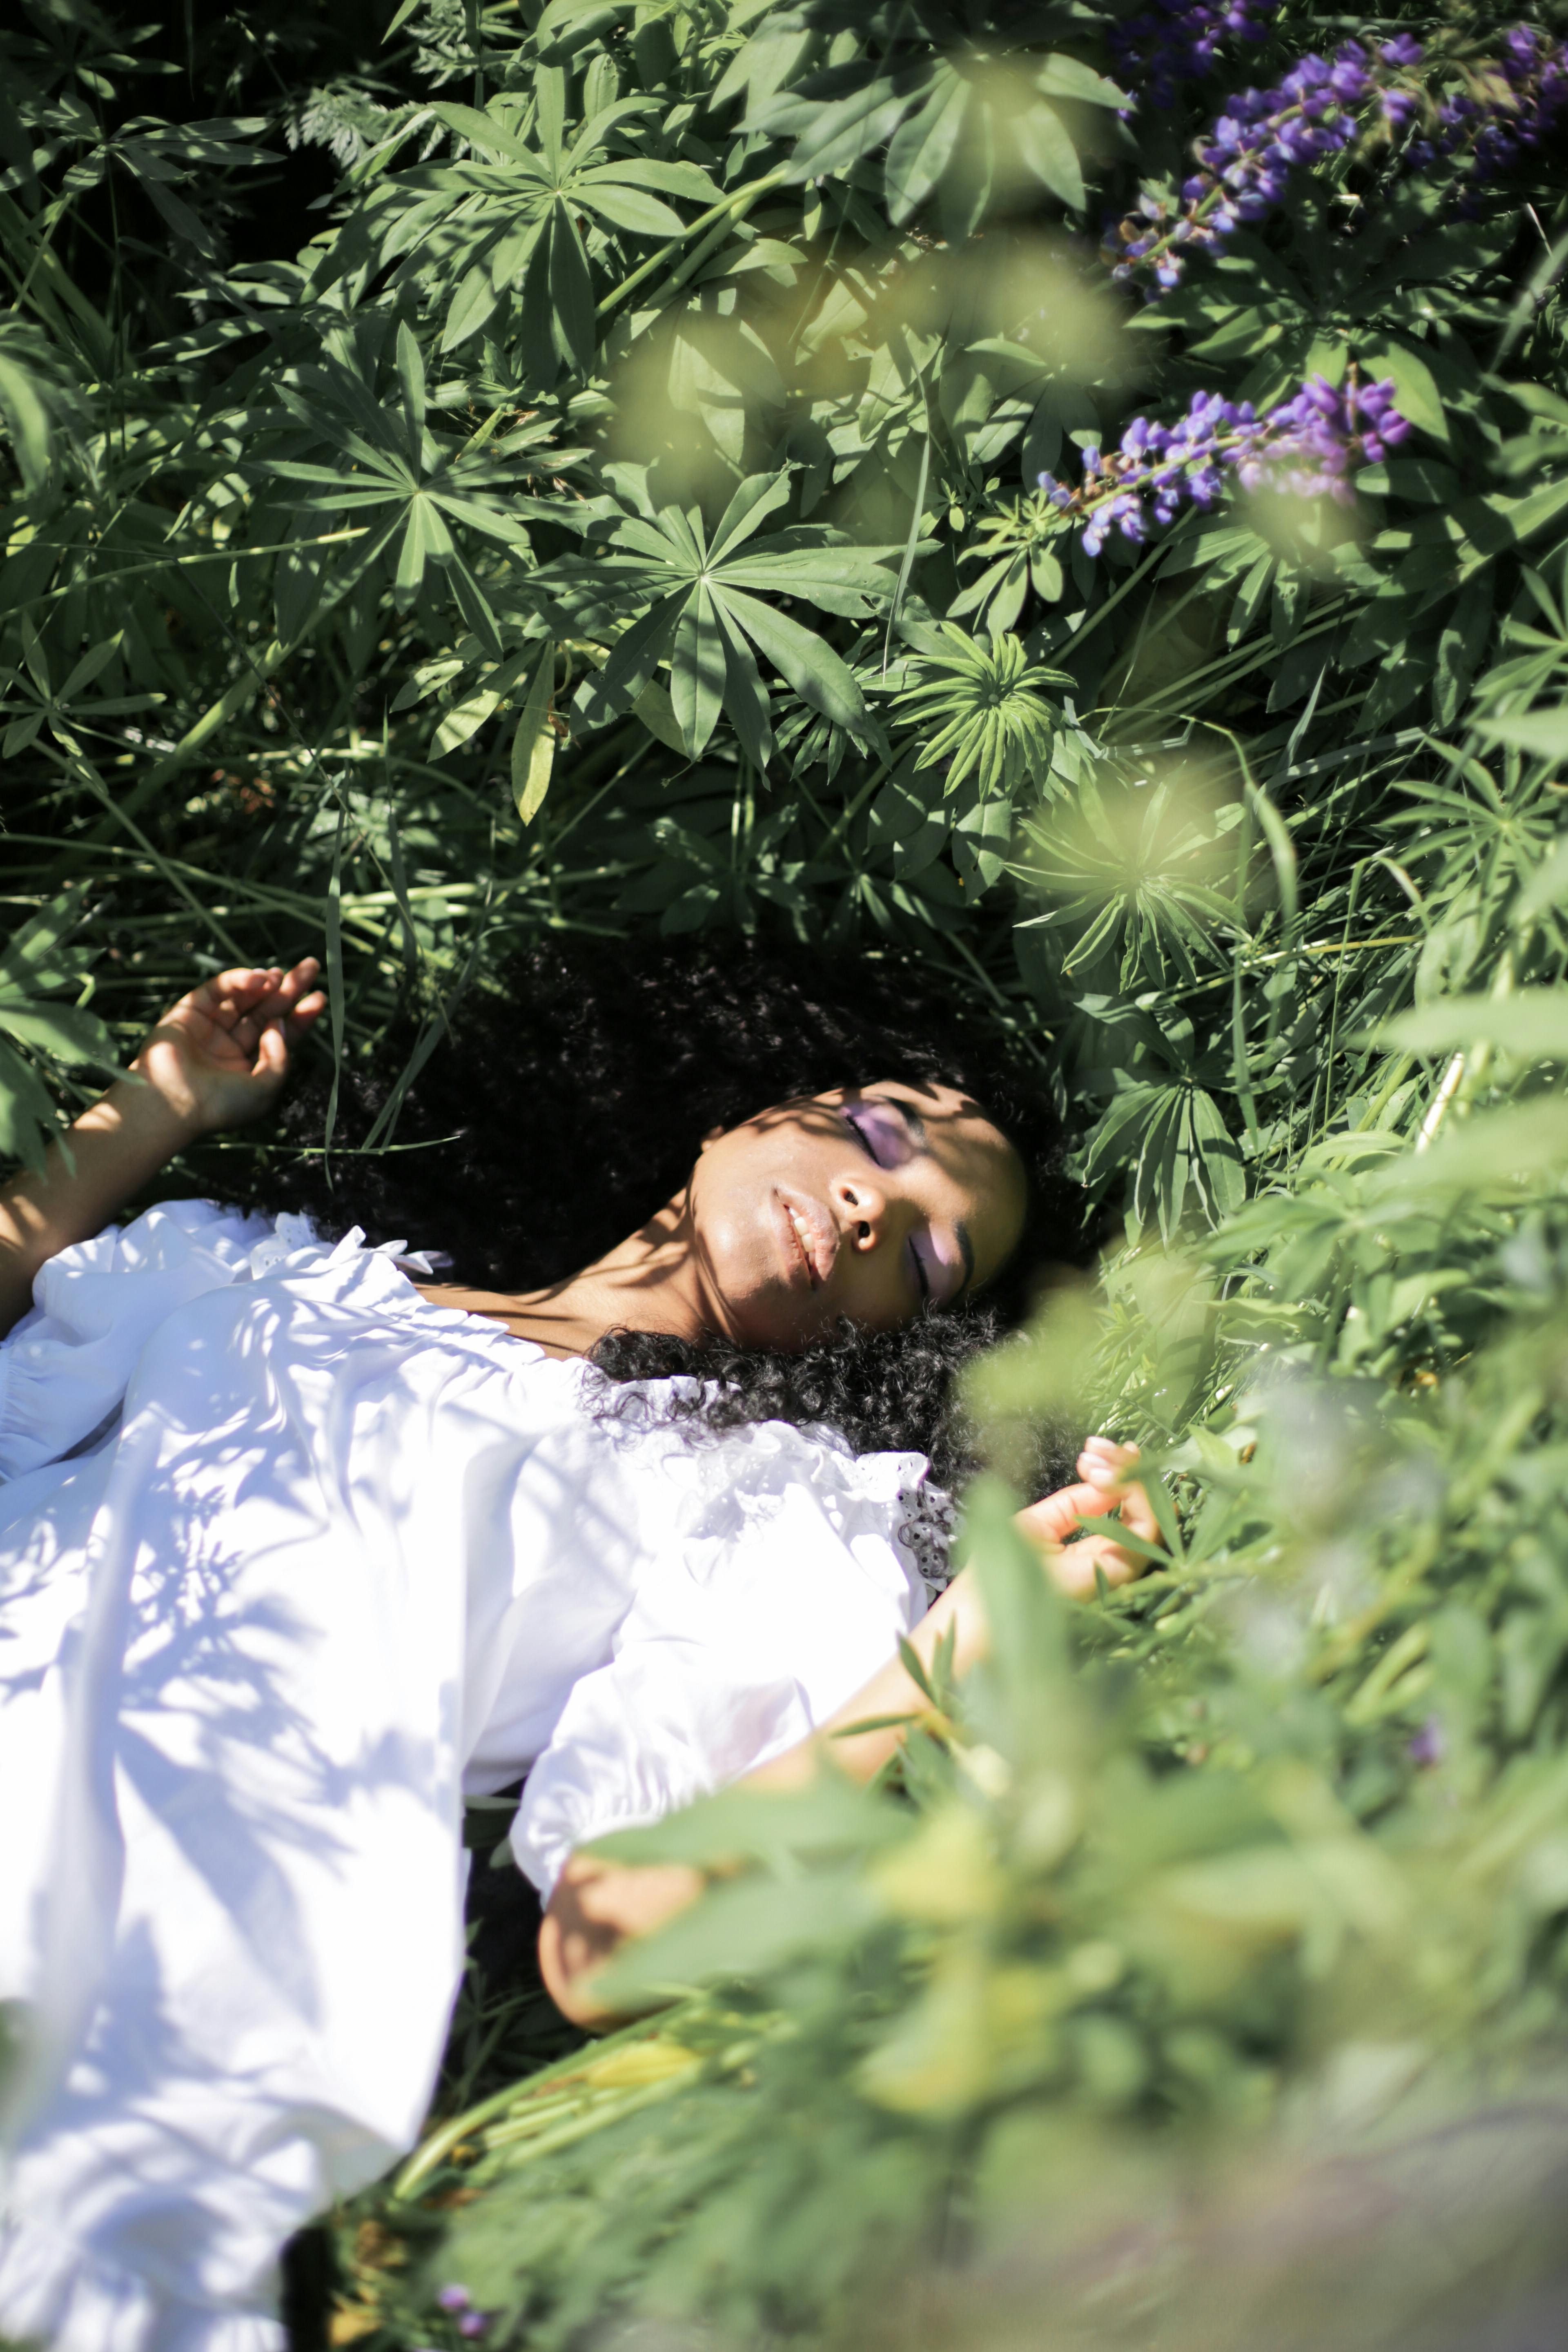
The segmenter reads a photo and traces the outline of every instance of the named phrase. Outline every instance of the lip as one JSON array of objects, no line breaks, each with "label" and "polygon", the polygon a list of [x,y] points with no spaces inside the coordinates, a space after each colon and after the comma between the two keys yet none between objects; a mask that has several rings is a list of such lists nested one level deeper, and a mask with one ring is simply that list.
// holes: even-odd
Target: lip
[{"label": "lip", "polygon": [[782,1255],[792,1286],[819,1288],[828,1281],[837,1259],[840,1239],[839,1228],[825,1207],[808,1196],[774,1188],[772,1204]]}]

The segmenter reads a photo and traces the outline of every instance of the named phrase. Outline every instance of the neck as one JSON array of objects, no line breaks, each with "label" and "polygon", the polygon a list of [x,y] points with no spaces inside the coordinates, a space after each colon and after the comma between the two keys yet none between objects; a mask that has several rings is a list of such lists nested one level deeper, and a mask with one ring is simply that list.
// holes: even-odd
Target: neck
[{"label": "neck", "polygon": [[592,1264],[550,1286],[526,1293],[487,1292],[437,1285],[417,1286],[433,1302],[485,1315],[557,1356],[585,1356],[611,1330],[622,1328],[663,1332],[695,1340],[718,1328],[701,1282],[693,1248],[688,1196],[684,1189],[646,1224]]}]

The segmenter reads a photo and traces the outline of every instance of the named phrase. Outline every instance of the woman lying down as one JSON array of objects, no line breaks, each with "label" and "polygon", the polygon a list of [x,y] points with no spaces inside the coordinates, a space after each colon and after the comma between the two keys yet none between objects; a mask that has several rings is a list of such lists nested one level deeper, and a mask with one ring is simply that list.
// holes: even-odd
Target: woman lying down
[{"label": "woman lying down", "polygon": [[[543,1979],[568,2016],[595,2022],[595,1969],[694,1894],[687,1874],[597,1863],[592,1843],[742,1778],[877,1769],[895,1734],[830,1742],[835,1727],[913,1702],[896,1649],[905,1633],[926,1661],[952,1625],[961,1671],[986,1642],[976,1597],[962,1575],[939,1591],[944,1505],[926,1475],[939,1437],[930,1371],[994,1329],[975,1306],[1021,1249],[1032,1192],[1024,1153],[939,1054],[893,1039],[890,1055],[708,1134],[675,1197],[582,1269],[532,1288],[456,1288],[353,1229],[333,1243],[309,1222],[178,1200],[115,1226],[115,1211],[185,1144],[266,1108],[322,1003],[312,963],[226,972],[181,999],[47,1166],[0,1195],[0,2017],[11,2052],[0,2081],[0,2336],[83,2352],[275,2352],[277,2255],[311,2212],[373,2179],[416,2139],[434,2082],[463,1959],[461,1801],[527,1780],[510,1843],[543,1900]],[[1079,1512],[1112,1508],[1153,1532],[1122,1453],[1091,1439],[1075,1486],[1020,1515],[1068,1590],[1131,1573],[1127,1555],[1092,1538],[1059,1549]],[[515,1104],[510,1154],[526,1161],[531,1124],[571,1120],[570,1104]],[[824,1033],[876,1041],[865,1011]],[[773,1027],[818,1017],[801,995]]]}]

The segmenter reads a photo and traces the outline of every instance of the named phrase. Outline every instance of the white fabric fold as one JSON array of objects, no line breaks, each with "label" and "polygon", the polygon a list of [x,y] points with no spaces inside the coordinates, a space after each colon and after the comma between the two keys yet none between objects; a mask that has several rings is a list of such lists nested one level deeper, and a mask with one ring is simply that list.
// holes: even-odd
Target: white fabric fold
[{"label": "white fabric fold", "polygon": [[853,1457],[837,1438],[770,1424],[709,1439],[667,1423],[658,1383],[607,1417],[584,1370],[419,1297],[386,1247],[318,1241],[307,1224],[176,1202],[58,1256],[38,1278],[35,1307],[0,1357],[0,1995],[26,2026],[26,2054],[0,2104],[0,2336],[52,2341],[61,2352],[276,2352],[276,2255],[293,2228],[384,2169],[416,2137],[433,2084],[462,1958],[460,1800],[530,1777],[512,1845],[545,1891],[574,1844],[664,1813],[798,1739],[871,1674],[926,1605],[916,1564],[898,1538],[901,1500],[925,1475],[919,1455]]}]

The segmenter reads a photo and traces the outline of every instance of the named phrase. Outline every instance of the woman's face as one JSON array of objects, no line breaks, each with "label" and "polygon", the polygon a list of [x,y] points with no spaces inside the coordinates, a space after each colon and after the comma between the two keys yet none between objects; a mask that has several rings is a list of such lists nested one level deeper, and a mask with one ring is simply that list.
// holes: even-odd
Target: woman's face
[{"label": "woman's face", "polygon": [[705,1141],[688,1190],[688,1212],[706,1315],[711,1325],[745,1346],[797,1349],[845,1316],[871,1329],[910,1320],[927,1299],[947,1306],[971,1295],[998,1271],[1020,1238],[1026,1210],[1026,1179],[1016,1151],[970,1097],[945,1085],[880,1082],[786,1102]]}]

